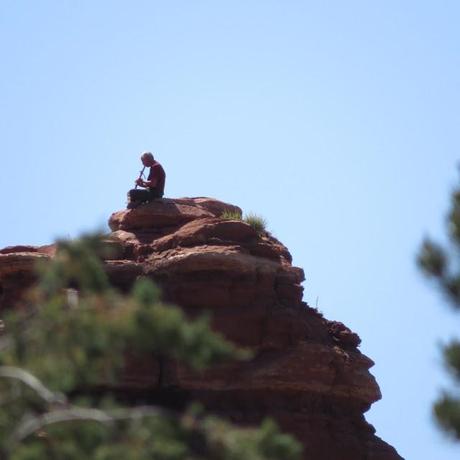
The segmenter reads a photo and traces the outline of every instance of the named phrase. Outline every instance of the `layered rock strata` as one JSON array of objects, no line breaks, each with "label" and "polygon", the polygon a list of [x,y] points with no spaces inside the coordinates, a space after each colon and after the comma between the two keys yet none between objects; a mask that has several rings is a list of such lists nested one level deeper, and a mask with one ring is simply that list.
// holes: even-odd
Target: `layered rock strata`
[{"label": "layered rock strata", "polygon": [[[401,458],[393,448],[376,436],[374,428],[364,420],[364,412],[381,397],[379,388],[369,369],[374,363],[357,349],[361,339],[341,323],[326,320],[322,315],[302,301],[304,270],[293,266],[289,250],[267,232],[260,233],[242,220],[227,220],[220,217],[224,212],[242,212],[237,207],[208,198],[161,199],[136,209],[117,212],[110,217],[110,241],[117,249],[113,258],[105,261],[106,270],[113,283],[127,291],[139,276],[151,278],[161,287],[165,300],[180,306],[192,317],[204,312],[211,312],[213,328],[235,343],[253,350],[254,358],[249,361],[222,365],[201,373],[192,372],[186,365],[162,358],[134,358],[128,362],[124,382],[119,391],[148,399],[148,394],[155,394],[157,399],[174,397],[201,401],[211,410],[241,424],[256,424],[268,415],[277,420],[283,429],[294,434],[305,445],[305,458],[319,460],[392,460]],[[34,261],[54,255],[52,247],[18,247],[0,250],[0,308],[20,302],[24,288],[32,282]]]}]

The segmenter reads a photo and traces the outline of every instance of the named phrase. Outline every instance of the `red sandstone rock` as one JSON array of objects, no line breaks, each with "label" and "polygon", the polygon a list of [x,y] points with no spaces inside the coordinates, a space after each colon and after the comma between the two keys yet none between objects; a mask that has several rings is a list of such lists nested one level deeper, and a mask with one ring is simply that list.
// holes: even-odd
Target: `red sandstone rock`
[{"label": "red sandstone rock", "polygon": [[244,222],[235,220],[224,220],[216,218],[206,218],[189,222],[174,233],[165,236],[155,241],[152,248],[157,252],[162,251],[180,246],[184,247],[197,246],[213,243],[228,243],[232,244],[240,242],[247,242],[258,238],[257,232],[251,226]]},{"label": "red sandstone rock", "polygon": [[6,277],[14,274],[21,273],[28,273],[33,272],[38,260],[48,259],[48,256],[35,252],[12,252],[14,253],[0,254],[0,277]]},{"label": "red sandstone rock", "polygon": [[360,344],[361,340],[357,334],[352,332],[349,328],[344,325],[343,323],[334,321],[328,322],[329,327],[329,331],[336,341],[340,342],[344,345],[349,345],[355,347]]},{"label": "red sandstone rock", "polygon": [[37,262],[43,260],[47,260],[49,256],[36,251],[32,252],[14,252],[0,253],[0,310],[7,308],[19,303],[24,297],[25,291],[32,285],[36,278],[35,274],[35,270]]},{"label": "red sandstone rock", "polygon": [[[296,435],[305,447],[305,458],[319,460],[395,460],[401,458],[394,449],[376,436],[374,428],[365,421],[363,413],[381,397],[379,388],[369,369],[374,363],[357,349],[360,338],[342,323],[327,320],[319,313],[302,302],[304,273],[302,269],[291,266],[292,258],[287,248],[269,234],[260,235],[244,222],[219,218],[225,210],[242,214],[240,208],[208,198],[161,199],[133,210],[125,210],[112,214],[109,224],[113,231],[109,239],[117,251],[105,263],[110,280],[121,289],[128,290],[139,276],[150,277],[161,287],[165,300],[179,305],[192,317],[206,310],[212,313],[212,327],[237,344],[253,349],[254,358],[247,362],[227,363],[201,373],[193,372],[184,364],[163,358],[129,356],[127,360],[124,380],[119,389],[126,395],[148,395],[154,392],[162,399],[172,389],[183,398],[200,400],[212,411],[243,424],[258,424],[266,415],[275,418],[283,429]],[[0,291],[4,293],[0,301],[0,309],[17,301],[20,293],[31,282],[34,261],[47,255],[29,247],[15,247],[0,251]]]},{"label": "red sandstone rock", "polygon": [[242,211],[237,207],[226,204],[210,198],[185,198],[176,200],[168,199],[161,199],[155,200],[148,204],[140,206],[135,209],[116,212],[111,217],[109,221],[109,225],[112,230],[126,230],[156,227],[158,228],[177,225],[181,225],[192,220],[207,217],[215,217],[219,216],[226,210],[233,212],[237,210]]},{"label": "red sandstone rock", "polygon": [[242,210],[237,206],[222,202],[213,198],[205,197],[196,197],[192,198],[183,198],[175,199],[174,202],[182,204],[186,204],[207,210],[216,217],[220,217],[224,212],[229,212],[229,213],[242,215]]},{"label": "red sandstone rock", "polygon": [[16,246],[9,246],[2,249],[0,249],[0,254],[9,254],[21,252],[37,252],[37,248],[36,246],[24,245],[18,245]]},{"label": "red sandstone rock", "polygon": [[24,245],[10,246],[0,249],[0,254],[27,253],[36,253],[50,255],[54,255],[55,251],[55,246],[53,243],[52,245],[38,246]]}]

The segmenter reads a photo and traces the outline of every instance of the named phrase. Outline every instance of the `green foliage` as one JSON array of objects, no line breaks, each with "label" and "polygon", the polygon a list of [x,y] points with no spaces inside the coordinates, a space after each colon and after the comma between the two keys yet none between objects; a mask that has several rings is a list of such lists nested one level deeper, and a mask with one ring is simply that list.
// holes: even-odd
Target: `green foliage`
[{"label": "green foliage", "polygon": [[434,405],[434,413],[439,424],[445,431],[457,439],[460,439],[460,403],[459,399],[451,396],[445,392]]},{"label": "green foliage", "polygon": [[242,220],[242,215],[240,212],[234,211],[225,210],[221,215],[220,217],[223,219],[230,220]]},{"label": "green foliage", "polygon": [[239,460],[246,459],[257,460],[270,459],[277,460],[281,459],[286,460],[293,460],[298,459],[302,452],[299,444],[292,442],[292,438],[286,435],[280,434],[276,425],[273,421],[266,419],[259,429],[234,429],[229,423],[214,417],[208,417],[204,422],[203,426],[207,437],[211,452],[211,458],[226,460]]},{"label": "green foliage", "polygon": [[256,230],[258,234],[262,234],[262,233],[266,232],[266,221],[264,218],[253,213],[247,213],[244,217],[238,212],[224,211],[220,217],[227,220],[240,220],[245,222]]},{"label": "green foliage", "polygon": [[418,257],[418,263],[424,272],[428,277],[435,277],[442,278],[445,273],[446,265],[447,261],[443,249],[435,243],[427,239],[423,243],[420,253]]},{"label": "green foliage", "polygon": [[58,241],[58,250],[52,264],[44,263],[39,266],[39,270],[41,274],[39,288],[44,295],[50,297],[59,293],[60,290],[67,288],[74,288],[79,290],[81,294],[92,293],[100,293],[108,291],[110,288],[106,273],[103,271],[100,262],[102,257],[110,255],[110,249],[104,244],[100,234],[83,236],[80,241]]},{"label": "green foliage", "polygon": [[[450,303],[454,309],[460,309],[460,185],[453,193],[451,207],[448,217],[448,232],[449,242],[445,247],[428,239],[423,242],[417,258],[417,263],[425,275],[435,284]],[[445,346],[443,350],[445,363],[455,383],[455,388],[453,392],[444,392],[434,406],[434,414],[440,426],[458,440],[460,440],[460,342],[455,340]]]},{"label": "green foliage", "polygon": [[245,215],[244,220],[247,223],[257,231],[257,233],[261,234],[265,232],[266,230],[266,220],[262,217],[252,213],[248,213],[250,214]]},{"label": "green foliage", "polygon": [[161,302],[158,289],[149,279],[142,279],[136,282],[130,294],[123,294],[112,287],[102,267],[100,257],[105,256],[106,247],[97,236],[88,236],[73,242],[59,242],[56,258],[40,267],[40,279],[30,298],[34,307],[7,315],[5,319],[5,331],[0,337],[0,458],[10,460],[32,460],[45,458],[113,460],[117,459],[140,460],[218,459],[227,460],[240,459],[257,460],[281,458],[296,459],[300,454],[299,444],[288,436],[279,433],[275,425],[266,421],[260,429],[241,429],[221,420],[207,417],[195,409],[180,414],[153,406],[127,407],[105,395],[82,398],[82,394],[93,395],[91,388],[102,388],[120,383],[126,355],[150,356],[161,355],[184,361],[193,368],[199,369],[231,359],[245,359],[250,356],[247,351],[238,349],[209,329],[209,318],[203,317],[193,321],[187,320],[181,309]]}]

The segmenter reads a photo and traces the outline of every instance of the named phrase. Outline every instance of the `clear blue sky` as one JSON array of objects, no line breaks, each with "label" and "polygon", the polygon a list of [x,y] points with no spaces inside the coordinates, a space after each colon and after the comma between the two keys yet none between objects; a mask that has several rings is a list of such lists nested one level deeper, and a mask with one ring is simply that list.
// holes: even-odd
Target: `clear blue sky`
[{"label": "clear blue sky", "polygon": [[343,321],[363,338],[362,351],[377,362],[373,370],[384,396],[366,415],[379,434],[409,460],[458,459],[460,446],[453,446],[433,425],[429,410],[440,388],[448,382],[442,367],[438,344],[458,333],[458,319],[417,272],[413,258],[424,235],[442,236],[449,193],[457,180],[456,165],[459,158],[460,86],[460,3],[456,1],[355,1],[225,0],[141,1],[42,1],[1,0],[0,5],[0,132],[2,224],[0,228],[0,247],[22,243],[38,244],[104,226],[111,212],[125,207],[125,194],[140,170],[139,153],[146,149],[154,152],[168,173],[166,196],[212,196],[265,216],[273,233],[291,249],[295,263],[306,271],[305,300],[318,305],[327,318]]}]

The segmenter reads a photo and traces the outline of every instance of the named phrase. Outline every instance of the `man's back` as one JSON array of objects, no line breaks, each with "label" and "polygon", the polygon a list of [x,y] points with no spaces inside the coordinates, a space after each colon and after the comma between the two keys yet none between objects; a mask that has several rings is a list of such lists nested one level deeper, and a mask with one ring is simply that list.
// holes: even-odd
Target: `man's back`
[{"label": "man's back", "polygon": [[156,183],[155,189],[162,194],[164,194],[164,191],[166,175],[164,170],[161,164],[155,161],[155,164],[151,166],[148,178],[149,181],[154,181],[154,183]]}]

